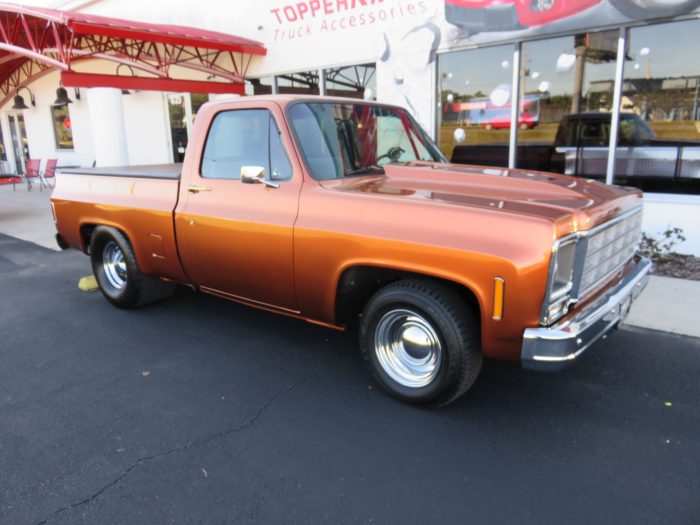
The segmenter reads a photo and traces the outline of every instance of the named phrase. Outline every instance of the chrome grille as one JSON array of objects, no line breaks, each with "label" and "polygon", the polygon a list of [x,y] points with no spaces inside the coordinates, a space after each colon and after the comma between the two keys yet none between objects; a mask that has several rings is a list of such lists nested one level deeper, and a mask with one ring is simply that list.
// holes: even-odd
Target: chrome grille
[{"label": "chrome grille", "polygon": [[614,220],[593,230],[587,240],[586,253],[583,271],[581,277],[579,298],[584,296],[622,268],[634,256],[641,233],[642,209],[620,220]]}]

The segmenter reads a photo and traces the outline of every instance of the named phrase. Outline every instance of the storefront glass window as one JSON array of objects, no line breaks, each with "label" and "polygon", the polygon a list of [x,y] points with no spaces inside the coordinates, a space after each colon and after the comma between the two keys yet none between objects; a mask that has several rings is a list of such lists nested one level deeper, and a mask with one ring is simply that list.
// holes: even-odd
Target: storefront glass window
[{"label": "storefront glass window", "polygon": [[192,116],[193,120],[194,120],[199,110],[205,103],[209,101],[209,95],[205,93],[190,93],[190,97],[192,109]]},{"label": "storefront glass window", "polygon": [[445,155],[450,159],[456,144],[477,145],[500,143],[507,144],[510,124],[513,45],[508,45],[448,53],[438,56],[438,91],[440,101],[438,111],[438,143]]},{"label": "storefront glass window", "polygon": [[245,80],[245,95],[249,96],[256,95],[267,95],[272,94],[273,77],[261,77],[263,78],[249,79]]},{"label": "storefront glass window", "polygon": [[61,106],[51,106],[51,111],[55,138],[56,148],[60,150],[70,150],[74,149],[71,122],[68,105]]},{"label": "storefront glass window", "polygon": [[550,39],[523,43],[520,77],[521,85],[517,164],[519,168],[551,171],[601,179],[605,178],[609,140],[615,69],[619,30],[585,33]]},{"label": "storefront glass window", "polygon": [[286,74],[277,77],[278,91],[281,94],[320,95],[319,82],[319,73],[317,69],[312,71]]},{"label": "storefront glass window", "polygon": [[363,64],[359,65],[337,68],[330,68],[325,70],[326,80],[326,94],[330,96],[336,96],[370,100],[376,100],[376,68],[375,64]]},{"label": "storefront glass window", "polygon": [[618,147],[616,153],[616,183],[633,185],[652,192],[700,193],[700,61],[697,57],[697,50],[700,46],[700,19],[679,22],[646,26],[631,29],[629,33],[629,50],[625,67]]}]

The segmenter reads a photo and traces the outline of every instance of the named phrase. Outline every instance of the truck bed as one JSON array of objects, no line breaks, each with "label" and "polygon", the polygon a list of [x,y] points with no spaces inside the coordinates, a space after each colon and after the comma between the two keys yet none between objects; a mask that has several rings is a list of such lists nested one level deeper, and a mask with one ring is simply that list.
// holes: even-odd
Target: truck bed
[{"label": "truck bed", "polygon": [[61,173],[83,175],[94,175],[114,177],[131,177],[157,179],[180,180],[182,168],[182,163],[176,163],[174,164],[144,165],[136,166],[127,166],[96,168],[60,168]]},{"label": "truck bed", "polygon": [[141,269],[145,274],[164,276],[180,281],[185,280],[178,258],[174,227],[173,213],[178,200],[181,169],[181,164],[96,168],[65,168],[60,170],[52,197],[57,226],[62,236],[61,243],[87,252],[89,233],[95,225],[106,225],[120,229],[131,242]]}]

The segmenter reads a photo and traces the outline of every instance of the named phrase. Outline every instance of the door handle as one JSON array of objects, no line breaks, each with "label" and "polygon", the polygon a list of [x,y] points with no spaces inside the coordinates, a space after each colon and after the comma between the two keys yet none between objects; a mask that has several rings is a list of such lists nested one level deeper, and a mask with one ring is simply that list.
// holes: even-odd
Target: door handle
[{"label": "door handle", "polygon": [[202,192],[211,191],[211,187],[201,186],[189,186],[187,190],[191,193],[197,193]]}]

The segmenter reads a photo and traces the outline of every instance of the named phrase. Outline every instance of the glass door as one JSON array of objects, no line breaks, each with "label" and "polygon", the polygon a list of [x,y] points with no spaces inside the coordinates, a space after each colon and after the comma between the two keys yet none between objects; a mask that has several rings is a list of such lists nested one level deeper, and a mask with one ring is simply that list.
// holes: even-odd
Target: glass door
[{"label": "glass door", "polygon": [[20,175],[24,175],[25,171],[25,163],[29,156],[28,144],[24,119],[23,115],[19,114],[11,114],[9,117],[9,124],[11,135],[12,148],[15,161],[16,172]]},{"label": "glass door", "polygon": [[173,93],[167,95],[168,113],[169,115],[173,162],[178,163],[183,162],[188,139],[187,112],[188,107],[186,93]]}]

